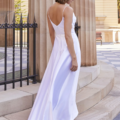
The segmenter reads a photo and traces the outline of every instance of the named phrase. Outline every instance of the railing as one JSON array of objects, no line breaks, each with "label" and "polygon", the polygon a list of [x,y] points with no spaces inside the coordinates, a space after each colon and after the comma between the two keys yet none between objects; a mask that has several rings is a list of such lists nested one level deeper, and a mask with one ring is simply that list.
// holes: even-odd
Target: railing
[{"label": "railing", "polygon": [[[27,18],[27,22],[26,24],[22,22],[22,15],[21,13],[20,24],[16,24],[15,21],[15,13],[13,19],[13,24],[8,24],[8,19],[6,14],[5,23],[6,24],[0,24],[0,29],[4,29],[5,31],[5,43],[4,52],[5,50],[4,54],[5,58],[4,56],[4,73],[3,75],[4,77],[2,81],[0,81],[0,85],[4,85],[4,90],[7,90],[7,84],[12,84],[12,87],[14,90],[15,86],[15,82],[20,82],[20,87],[22,87],[22,81],[27,80],[27,85],[29,85],[29,79],[31,79],[33,80],[33,84],[34,84],[38,81],[36,81],[36,75],[37,77],[36,72],[36,31],[37,25],[35,21],[35,17],[32,25],[31,23],[30,25],[29,20],[29,14]],[[7,33],[8,29],[12,29],[13,31],[13,37],[12,54],[12,76],[11,78],[7,78],[7,73],[8,75],[7,70]],[[33,30],[33,75],[29,75],[29,29],[32,28]],[[20,52],[20,69],[19,73],[20,73],[19,77],[16,78],[15,75],[15,49],[16,47],[19,48]],[[22,49],[25,47],[27,47],[27,67],[26,71],[27,71],[26,75],[23,76],[23,69],[22,65],[23,61],[22,57],[23,53]],[[79,27],[77,22],[76,21],[75,27],[75,31],[78,37],[78,30],[80,29],[80,25]],[[26,39],[24,33],[23,33],[25,30],[26,28],[27,34]],[[18,31],[17,33],[14,31],[19,30],[19,41],[18,38]],[[17,40],[15,36],[15,35],[17,34]],[[23,36],[24,34],[24,38],[23,40]]]},{"label": "railing", "polygon": [[[27,18],[27,23],[25,24],[23,24],[22,19],[22,15],[21,13],[20,24],[16,24],[15,21],[15,13],[13,19],[13,24],[8,24],[8,19],[6,14],[5,23],[6,24],[0,24],[0,29],[4,29],[5,31],[5,44],[4,51],[5,49],[4,55],[5,53],[4,62],[4,80],[0,82],[0,85],[4,85],[4,90],[7,90],[7,84],[13,83],[12,84],[12,88],[15,88],[15,82],[20,82],[20,87],[22,87],[22,81],[27,80],[27,85],[29,85],[29,79],[33,79],[33,82],[35,85],[36,81],[36,31],[37,25],[35,21],[35,17],[34,20],[33,24],[30,24],[29,21],[29,14]],[[7,79],[7,30],[9,29],[13,29],[13,43],[12,50],[13,48],[12,55],[12,79]],[[16,47],[15,40],[15,29],[19,29],[20,31],[20,40],[18,45],[18,41],[17,43],[17,47],[19,44],[20,54],[20,77],[16,79],[15,76],[15,45]],[[27,29],[27,45],[26,43],[27,50],[27,75],[25,76],[22,75],[22,52],[23,54],[22,50],[24,45],[23,38],[23,29]],[[33,75],[30,76],[29,73],[29,29],[32,28],[33,28]]]},{"label": "railing", "polygon": [[78,22],[76,22],[75,25],[75,31],[78,37],[78,31],[81,27],[82,26],[78,26]]}]

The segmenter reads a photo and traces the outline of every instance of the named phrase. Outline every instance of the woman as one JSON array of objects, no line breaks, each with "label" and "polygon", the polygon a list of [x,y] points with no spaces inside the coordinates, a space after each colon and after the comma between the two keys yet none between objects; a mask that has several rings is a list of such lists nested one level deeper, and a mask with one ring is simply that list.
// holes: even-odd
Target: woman
[{"label": "woman", "polygon": [[49,31],[53,47],[50,58],[41,83],[34,103],[33,107],[29,116],[28,120],[74,120],[78,114],[78,110],[76,104],[76,94],[78,78],[80,70],[81,60],[81,55],[79,42],[76,34],[74,29],[76,20],[73,10],[69,4],[73,1],[71,0],[56,0],[56,2],[48,9],[47,16]]}]

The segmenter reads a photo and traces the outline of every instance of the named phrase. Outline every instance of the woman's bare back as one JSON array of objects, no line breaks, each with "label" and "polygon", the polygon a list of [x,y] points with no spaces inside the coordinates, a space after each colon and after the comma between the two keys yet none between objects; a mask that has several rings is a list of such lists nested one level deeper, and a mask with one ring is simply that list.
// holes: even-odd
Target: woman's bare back
[{"label": "woman's bare back", "polygon": [[63,10],[65,6],[65,4],[60,4],[56,2],[57,3],[55,3],[50,7],[48,12],[49,14],[49,16],[51,20],[55,25],[59,25],[62,20],[62,17],[64,17]]}]

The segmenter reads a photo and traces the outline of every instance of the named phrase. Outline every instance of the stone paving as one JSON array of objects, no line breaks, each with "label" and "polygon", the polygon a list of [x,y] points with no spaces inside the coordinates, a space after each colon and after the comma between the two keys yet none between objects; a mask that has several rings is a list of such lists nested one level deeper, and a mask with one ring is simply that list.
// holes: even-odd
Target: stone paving
[{"label": "stone paving", "polygon": [[[12,57],[13,59],[12,54],[12,48],[7,48],[7,73],[13,72],[12,71]],[[19,48],[16,48],[15,51],[15,71],[19,71],[20,69],[20,52]],[[21,50],[23,51],[22,58],[23,63],[22,66],[23,69],[26,69],[27,61],[27,50],[25,49]],[[0,75],[3,74],[4,74],[4,59],[1,59],[0,62]],[[0,47],[0,53],[4,53],[4,48],[2,47]]]},{"label": "stone paving", "polygon": [[[97,59],[101,60],[109,64],[113,67],[118,68],[116,69],[120,70],[120,44],[107,43],[103,43],[102,47],[98,42],[97,44]],[[7,50],[7,74],[8,72],[7,77],[9,79],[13,78],[12,77],[12,48],[8,47]],[[19,48],[15,48],[15,72],[16,70],[15,76],[16,78],[20,76],[20,71],[19,73],[20,67],[20,52]],[[2,47],[0,47],[0,81],[4,79],[4,48]],[[23,55],[22,53],[23,57],[22,59],[23,63],[22,65],[23,71],[23,75],[26,75],[27,59],[27,50],[25,49],[23,49]]]},{"label": "stone paving", "polygon": [[113,67],[118,68],[116,69],[120,70],[120,44],[106,43],[102,45],[102,46],[98,44],[97,47],[97,59],[98,59],[105,62],[109,64]]},{"label": "stone paving", "polygon": [[[7,73],[7,79],[12,79],[12,48],[7,48],[7,71],[8,75]],[[15,72],[16,70],[15,74],[15,78],[19,78],[20,76],[20,70],[19,72],[20,68],[20,52],[19,48],[16,48],[15,51]],[[4,48],[2,47],[0,47],[0,81],[3,81],[4,79]],[[23,49],[23,55],[22,62],[23,60],[22,69],[23,67],[22,75],[25,76],[26,76],[27,72],[26,70],[27,64],[27,53],[26,49]]]},{"label": "stone paving", "polygon": [[[103,43],[102,47],[98,42],[97,45],[97,59],[101,60],[120,70],[120,44],[107,43]],[[12,48],[7,48],[7,73],[11,73],[12,71]],[[15,51],[15,71],[19,71],[20,69],[20,52],[19,48],[16,48]],[[3,74],[4,74],[4,58],[3,60],[4,54],[4,48],[2,47],[0,47],[0,75]],[[23,54],[22,62],[23,60],[22,68],[25,69],[26,69],[27,65],[27,50],[25,49],[23,49],[23,53],[22,56]]]},{"label": "stone paving", "polygon": [[4,58],[4,53],[0,52],[0,60]]}]

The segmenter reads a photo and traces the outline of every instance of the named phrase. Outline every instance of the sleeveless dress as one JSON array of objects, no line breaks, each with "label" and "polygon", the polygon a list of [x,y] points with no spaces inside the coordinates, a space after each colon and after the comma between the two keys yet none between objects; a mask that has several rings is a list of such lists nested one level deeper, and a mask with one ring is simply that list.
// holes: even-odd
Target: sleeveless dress
[{"label": "sleeveless dress", "polygon": [[[62,20],[59,25],[56,25],[50,20],[53,27],[55,31],[55,39],[53,47],[49,61],[47,66],[41,83],[39,89],[34,103],[30,114],[28,120],[73,120],[77,117],[78,113],[78,111],[76,103],[76,95],[78,79],[79,74],[80,70],[81,62],[81,54],[80,47],[77,35],[76,34],[74,29],[76,20],[74,13],[73,14],[73,19],[71,33],[73,40],[75,52],[77,57],[78,67],[77,71],[72,71],[70,70],[72,63],[71,55],[70,54],[67,45],[65,37],[64,28],[64,17],[62,17]],[[64,9],[68,6],[66,4],[63,10],[64,13]]]}]

